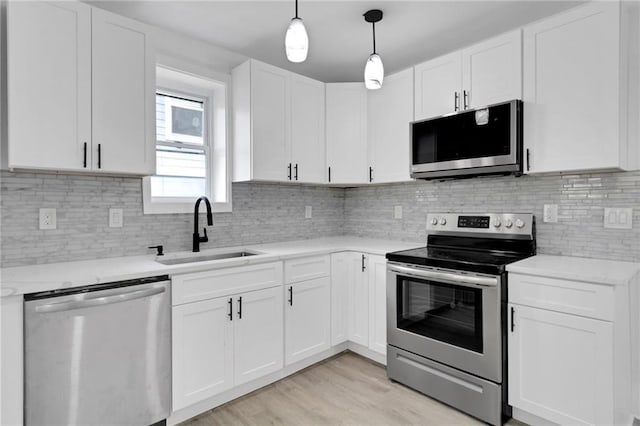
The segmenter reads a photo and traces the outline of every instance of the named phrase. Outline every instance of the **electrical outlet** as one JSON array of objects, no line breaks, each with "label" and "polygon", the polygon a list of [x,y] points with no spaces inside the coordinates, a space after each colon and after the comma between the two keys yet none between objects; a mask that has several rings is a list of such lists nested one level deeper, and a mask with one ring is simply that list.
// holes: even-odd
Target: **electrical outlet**
[{"label": "electrical outlet", "polygon": [[109,227],[114,228],[124,227],[123,226],[123,209],[119,208],[110,208],[109,211]]},{"label": "electrical outlet", "polygon": [[312,206],[305,206],[305,218],[308,219],[312,218]]},{"label": "electrical outlet", "polygon": [[543,221],[549,223],[557,223],[558,221],[558,205],[556,204],[545,204],[544,206],[544,210]]},{"label": "electrical outlet", "polygon": [[56,229],[57,223],[56,212],[56,208],[40,208],[39,211],[39,229],[44,230],[49,230]]},{"label": "electrical outlet", "polygon": [[623,229],[632,229],[632,208],[604,208],[604,228]]},{"label": "electrical outlet", "polygon": [[394,218],[397,219],[402,219],[402,206],[400,205],[394,207]]}]

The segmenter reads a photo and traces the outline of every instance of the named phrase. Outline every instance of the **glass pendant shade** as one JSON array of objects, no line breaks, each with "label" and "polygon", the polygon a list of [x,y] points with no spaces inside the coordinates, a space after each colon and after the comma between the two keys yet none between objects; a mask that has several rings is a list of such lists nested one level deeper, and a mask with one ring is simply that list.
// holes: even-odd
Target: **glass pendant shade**
[{"label": "glass pendant shade", "polygon": [[370,90],[381,89],[384,77],[384,69],[382,61],[378,54],[375,53],[370,55],[366,63],[364,73],[365,87]]},{"label": "glass pendant shade", "polygon": [[286,33],[285,41],[286,53],[287,59],[291,62],[298,63],[303,62],[306,60],[308,52],[308,46],[309,42],[307,32],[302,19],[295,17],[291,21]]}]

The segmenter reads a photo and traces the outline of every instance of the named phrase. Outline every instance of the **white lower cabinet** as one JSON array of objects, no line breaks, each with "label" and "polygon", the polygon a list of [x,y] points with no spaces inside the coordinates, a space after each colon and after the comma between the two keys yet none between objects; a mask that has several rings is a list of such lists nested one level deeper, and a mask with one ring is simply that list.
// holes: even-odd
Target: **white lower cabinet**
[{"label": "white lower cabinet", "polygon": [[514,409],[514,417],[528,423],[551,422],[564,425],[612,425],[627,424],[630,414],[631,374],[629,314],[629,286],[624,284],[610,285],[559,278],[552,273],[540,270],[537,274],[509,273],[508,359],[509,403]]},{"label": "white lower cabinet", "polygon": [[331,255],[332,275],[331,279],[332,345],[347,341],[354,342],[386,356],[386,260],[384,256],[367,254],[358,252],[342,252]]},{"label": "white lower cabinet", "polygon": [[347,277],[348,305],[348,340],[363,346],[368,346],[369,342],[369,293],[368,276],[366,272],[367,264],[367,256],[362,253],[349,253]]},{"label": "white lower cabinet", "polygon": [[[182,297],[175,297],[181,291],[174,291],[174,303],[172,314],[173,410],[177,411],[242,384],[279,370],[283,367],[283,343],[282,263],[272,263],[181,275],[172,278],[173,286],[195,282],[200,283],[208,279],[213,287],[222,285],[218,282],[222,272],[232,277],[239,288],[269,286],[251,291],[239,291],[189,303],[180,303],[184,300],[195,299],[198,294],[202,294],[202,286],[192,286],[182,290]],[[272,274],[274,267],[280,272],[274,286]],[[262,274],[256,274],[257,268],[265,269]]]},{"label": "white lower cabinet", "polygon": [[330,288],[331,284],[330,276],[313,279],[285,286],[285,307],[284,311],[285,325],[285,364],[288,365],[319,353],[330,348],[331,344],[331,324],[330,320],[331,306]]},{"label": "white lower cabinet", "polygon": [[613,425],[613,323],[535,308],[510,304],[508,308],[513,309],[513,326],[509,336],[509,403],[513,406],[555,423],[579,425]]},{"label": "white lower cabinet", "polygon": [[278,370],[283,367],[283,333],[282,320],[283,316],[282,307],[281,286],[247,293],[236,296],[236,312],[234,328],[234,335],[235,385],[241,384]]},{"label": "white lower cabinet", "polygon": [[232,297],[223,297],[173,307],[173,404],[174,410],[185,407],[229,389],[234,385],[234,359],[233,322],[230,318]]},{"label": "white lower cabinet", "polygon": [[369,310],[370,314],[369,327],[369,348],[381,354],[386,355],[387,351],[387,345],[386,302],[386,269],[387,265],[385,256],[373,255],[368,255],[369,283],[370,296],[369,297]]}]

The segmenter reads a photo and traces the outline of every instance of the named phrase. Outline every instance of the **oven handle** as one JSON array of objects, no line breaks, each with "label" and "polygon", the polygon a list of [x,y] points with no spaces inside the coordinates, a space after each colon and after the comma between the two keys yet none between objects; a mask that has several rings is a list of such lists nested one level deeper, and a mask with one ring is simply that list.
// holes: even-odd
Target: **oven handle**
[{"label": "oven handle", "polygon": [[499,281],[499,277],[494,277],[458,274],[457,273],[441,271],[417,269],[408,267],[393,265],[388,265],[388,271],[408,276],[438,280],[465,286],[479,287],[496,287]]}]

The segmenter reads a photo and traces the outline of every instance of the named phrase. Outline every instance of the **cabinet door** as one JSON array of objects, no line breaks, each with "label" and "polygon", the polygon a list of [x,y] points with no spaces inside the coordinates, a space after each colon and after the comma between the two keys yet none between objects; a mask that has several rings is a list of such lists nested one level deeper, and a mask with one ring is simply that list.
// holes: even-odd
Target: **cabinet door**
[{"label": "cabinet door", "polygon": [[[8,129],[8,161],[10,167],[64,170],[84,170],[84,147],[87,143],[87,155],[91,155],[91,8],[85,4],[76,2],[9,2],[7,15]],[[90,156],[87,160],[87,168],[91,167]]]},{"label": "cabinet door", "polygon": [[462,51],[463,82],[462,109],[475,108],[511,100],[522,98],[522,46],[521,29],[514,31],[475,45]]},{"label": "cabinet door", "polygon": [[511,304],[513,323],[508,336],[509,366],[509,405],[559,424],[601,425],[613,423],[613,325],[609,322]]},{"label": "cabinet door", "polygon": [[367,269],[369,265],[367,255],[359,253],[353,253],[348,260],[348,301],[349,305],[348,314],[348,332],[349,340],[364,346],[369,346],[369,290]]},{"label": "cabinet door", "polygon": [[173,409],[178,410],[231,388],[233,384],[233,322],[228,314],[232,312],[231,297],[222,297],[173,307],[172,330],[172,345]]},{"label": "cabinet door", "polygon": [[283,313],[282,286],[244,293],[235,297],[236,305],[236,312],[234,328],[235,385],[239,385],[276,371],[283,367]]},{"label": "cabinet door", "polygon": [[366,132],[367,120],[366,89],[362,83],[332,83],[326,85],[326,109],[327,165],[330,169],[329,182],[347,184],[368,182],[367,157],[367,137]]},{"label": "cabinet door", "polygon": [[155,56],[150,40],[143,25],[114,14],[93,8],[92,13],[92,66],[93,168],[100,171],[149,175],[155,173]]},{"label": "cabinet door", "polygon": [[330,331],[331,327],[330,318],[331,305],[330,296],[330,288],[331,282],[329,277],[324,277],[285,286],[285,363],[288,365],[328,349],[331,345]]},{"label": "cabinet door", "polygon": [[413,119],[413,69],[409,69],[387,77],[382,88],[368,93],[368,142],[370,165],[373,169],[372,174],[373,182],[394,182],[411,180],[409,175],[410,163],[409,153],[410,137],[410,123]]},{"label": "cabinet door", "polygon": [[253,180],[289,181],[288,166],[290,162],[290,151],[289,92],[289,72],[257,61],[251,61],[251,116],[252,124]]},{"label": "cabinet door", "polygon": [[325,117],[325,87],[324,83],[304,77],[292,74],[291,79],[291,161],[294,165],[293,177],[296,181],[308,183],[326,183]]},{"label": "cabinet door", "polygon": [[539,22],[524,29],[524,122],[523,126],[525,147],[529,152],[529,165],[526,170],[531,173],[613,168],[618,167],[620,159],[619,138],[619,35],[619,4],[615,2],[595,2]]},{"label": "cabinet door", "polygon": [[386,335],[387,331],[386,314],[387,310],[386,273],[387,262],[385,256],[368,255],[368,273],[369,289],[370,293],[369,298],[369,348],[386,356],[387,350],[387,340]]},{"label": "cabinet door", "polygon": [[415,120],[420,120],[442,115],[458,110],[461,104],[460,93],[462,84],[461,65],[461,52],[457,52],[414,66],[415,90]]},{"label": "cabinet door", "polygon": [[348,340],[348,312],[349,306],[348,302],[349,288],[349,260],[353,254],[348,252],[331,254],[331,342],[332,346],[342,343]]}]

